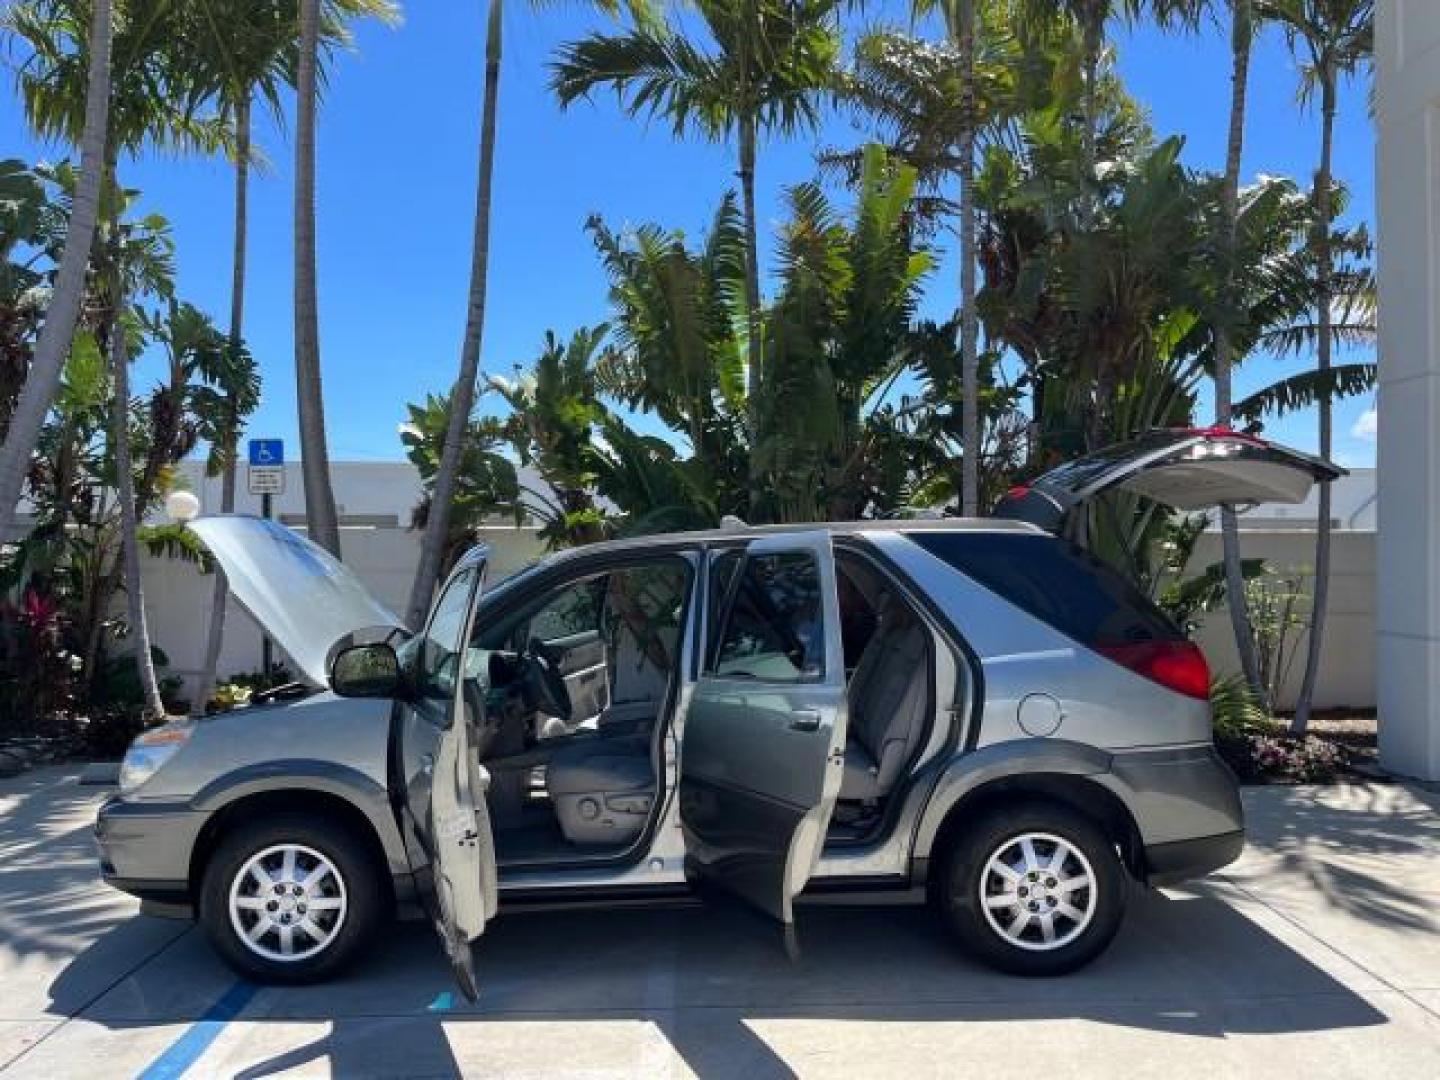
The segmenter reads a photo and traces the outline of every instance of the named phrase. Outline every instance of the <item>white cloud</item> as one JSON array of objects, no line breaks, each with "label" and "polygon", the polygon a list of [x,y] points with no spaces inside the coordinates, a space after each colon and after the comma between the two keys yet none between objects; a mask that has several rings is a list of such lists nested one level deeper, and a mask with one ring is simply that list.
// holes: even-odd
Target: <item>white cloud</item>
[{"label": "white cloud", "polygon": [[1378,433],[1378,418],[1376,409],[1372,407],[1360,414],[1351,429],[1351,435],[1355,438],[1368,441],[1375,441]]}]

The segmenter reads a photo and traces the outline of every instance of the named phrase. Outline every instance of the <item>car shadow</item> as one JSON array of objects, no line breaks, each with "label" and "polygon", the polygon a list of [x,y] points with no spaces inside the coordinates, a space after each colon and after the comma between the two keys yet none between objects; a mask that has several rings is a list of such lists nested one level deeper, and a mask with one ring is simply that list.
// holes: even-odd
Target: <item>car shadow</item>
[{"label": "car shadow", "polygon": [[[456,994],[432,931],[423,924],[399,924],[354,972],[321,987],[259,988],[240,1014],[257,1053],[239,1077],[263,1077],[324,1062],[334,1075],[457,1075],[505,1070],[506,1053],[539,1068],[551,1054],[557,1070],[599,1050],[576,1040],[604,1040],[599,1027],[567,1026],[562,1040],[535,1037],[536,1023],[628,1021],[651,1025],[646,1036],[662,1054],[672,1050],[699,1076],[786,1076],[792,1071],[763,1034],[776,1021],[850,1021],[930,1023],[1078,1020],[1213,1040],[1236,1034],[1313,1032],[1384,1024],[1387,1018],[1345,985],[1207,890],[1167,894],[1136,891],[1115,946],[1090,967],[1062,979],[1021,979],[990,972],[959,952],[924,908],[803,906],[798,913],[800,951],[789,960],[772,926],[732,908],[704,906],[501,914],[478,947],[481,999],[472,1006]],[[204,1017],[202,1010],[235,986],[197,932],[118,984],[83,1014],[86,1020],[123,1030]],[[96,944],[66,967],[49,989],[55,1003],[74,1000],[71,983],[93,985]],[[262,1028],[283,1022],[323,1028],[317,1038],[279,1052]]]}]

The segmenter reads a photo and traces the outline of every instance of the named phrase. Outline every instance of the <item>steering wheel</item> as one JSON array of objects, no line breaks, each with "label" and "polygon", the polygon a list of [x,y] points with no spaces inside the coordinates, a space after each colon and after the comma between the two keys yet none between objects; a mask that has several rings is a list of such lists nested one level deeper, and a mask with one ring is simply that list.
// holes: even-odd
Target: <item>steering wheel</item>
[{"label": "steering wheel", "polygon": [[532,637],[525,648],[522,685],[527,706],[533,709],[558,718],[567,725],[572,721],[573,709],[568,688],[559,669],[558,658],[541,640]]}]

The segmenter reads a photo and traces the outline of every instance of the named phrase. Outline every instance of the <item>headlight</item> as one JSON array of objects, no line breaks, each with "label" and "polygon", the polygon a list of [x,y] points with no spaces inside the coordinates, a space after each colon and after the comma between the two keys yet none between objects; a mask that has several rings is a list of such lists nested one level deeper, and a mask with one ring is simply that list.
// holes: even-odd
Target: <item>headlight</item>
[{"label": "headlight", "polygon": [[134,791],[150,779],[188,740],[194,729],[194,722],[189,720],[176,720],[143,733],[133,741],[127,751],[120,767],[118,783],[120,792],[125,795]]}]

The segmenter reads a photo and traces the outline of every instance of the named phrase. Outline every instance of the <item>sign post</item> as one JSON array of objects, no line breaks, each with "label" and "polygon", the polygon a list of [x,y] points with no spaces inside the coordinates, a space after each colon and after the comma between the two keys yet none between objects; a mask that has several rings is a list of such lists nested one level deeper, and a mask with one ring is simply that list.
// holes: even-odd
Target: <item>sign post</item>
[{"label": "sign post", "polygon": [[[248,460],[247,481],[250,494],[260,496],[262,517],[269,521],[273,518],[273,496],[284,493],[285,487],[284,452],[283,439],[251,439],[248,444]],[[263,677],[268,680],[272,665],[272,643],[267,635],[262,638],[262,665]]]}]

